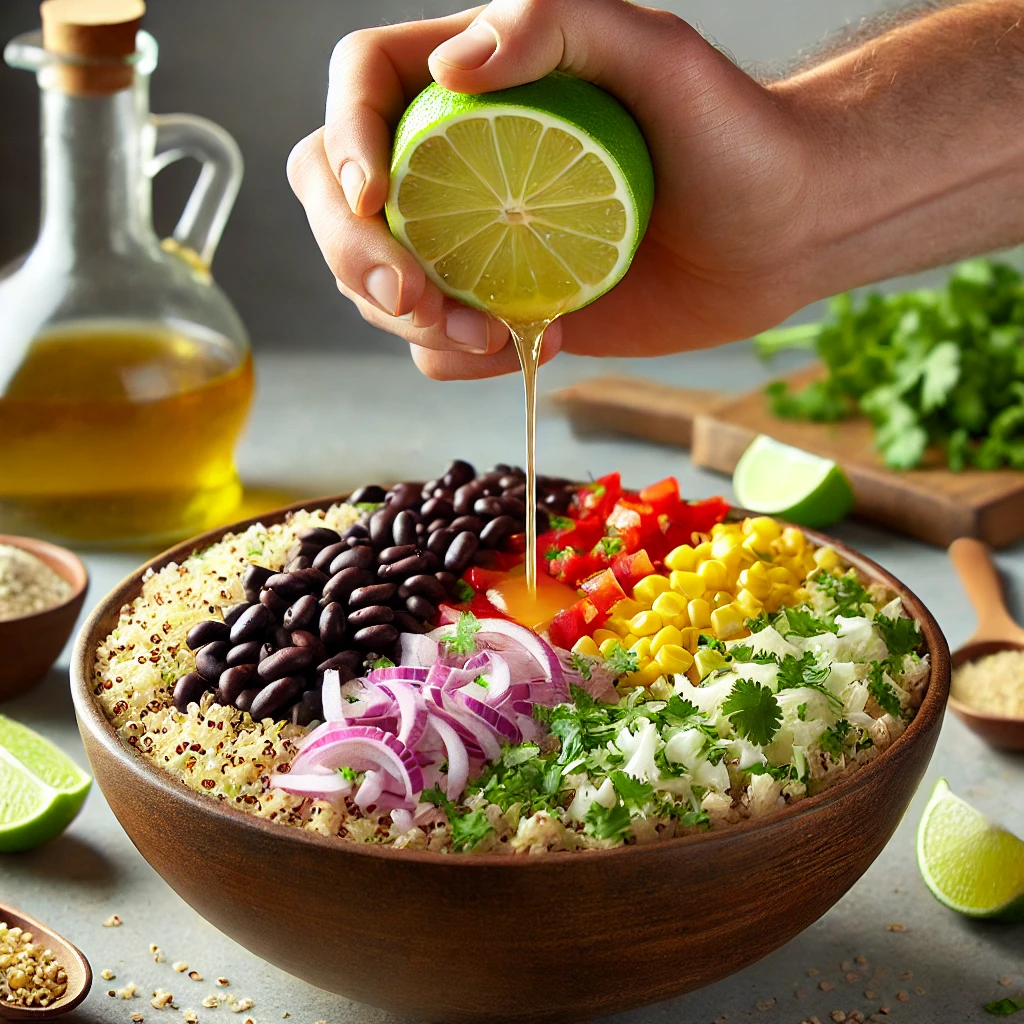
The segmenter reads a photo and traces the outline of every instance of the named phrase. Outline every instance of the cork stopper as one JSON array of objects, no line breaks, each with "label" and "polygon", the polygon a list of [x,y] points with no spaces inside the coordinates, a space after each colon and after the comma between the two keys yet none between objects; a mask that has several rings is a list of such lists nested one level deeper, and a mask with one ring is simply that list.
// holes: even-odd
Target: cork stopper
[{"label": "cork stopper", "polygon": [[106,95],[132,86],[134,75],[133,67],[125,60],[135,52],[135,40],[145,9],[144,0],[44,0],[40,8],[42,18],[44,47],[47,51],[70,59],[57,69],[59,86],[72,95],[93,96]]}]

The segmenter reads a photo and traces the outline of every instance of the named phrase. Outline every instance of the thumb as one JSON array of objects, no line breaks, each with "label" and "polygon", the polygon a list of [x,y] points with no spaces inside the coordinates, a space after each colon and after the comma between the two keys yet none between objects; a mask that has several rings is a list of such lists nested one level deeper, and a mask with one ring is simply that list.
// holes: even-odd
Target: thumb
[{"label": "thumb", "polygon": [[438,46],[429,57],[429,69],[436,82],[456,92],[473,93],[492,91],[537,80],[553,70],[563,70],[607,89],[642,119],[664,116],[666,101],[689,100],[673,114],[684,119],[688,107],[696,120],[712,101],[708,94],[723,77],[732,82],[741,77],[749,85],[755,84],[685,22],[668,11],[644,7],[625,0],[493,0],[465,30]]}]

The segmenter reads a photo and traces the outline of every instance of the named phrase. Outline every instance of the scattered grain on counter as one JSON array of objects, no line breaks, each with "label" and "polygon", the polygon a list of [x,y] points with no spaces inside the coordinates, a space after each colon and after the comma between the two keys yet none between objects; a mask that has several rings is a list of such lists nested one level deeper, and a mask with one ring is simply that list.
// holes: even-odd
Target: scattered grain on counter
[{"label": "scattered grain on counter", "polygon": [[195,970],[191,970],[188,975],[191,980],[196,981],[202,981],[203,977]]},{"label": "scattered grain on counter", "polygon": [[140,1024],[144,1021],[144,1017],[142,1013],[135,1012],[131,1016],[131,1020],[136,1024]]},{"label": "scattered grain on counter", "polygon": [[819,987],[821,990],[826,992],[831,991],[835,989],[835,985],[832,981],[825,980],[819,983]]},{"label": "scattered grain on counter", "polygon": [[137,987],[134,983],[130,983],[117,991],[117,996],[123,1000],[129,1000],[135,997],[137,993]]},{"label": "scattered grain on counter", "polygon": [[123,923],[121,918],[117,915],[113,913],[107,920],[103,922],[103,927],[119,927]]},{"label": "scattered grain on counter", "polygon": [[886,929],[890,932],[899,933],[905,933],[909,931],[908,927],[904,924],[900,922],[893,922],[888,925]]},{"label": "scattered grain on counter", "polygon": [[189,968],[188,962],[180,961],[176,962],[172,965],[174,971],[181,973],[185,973]]},{"label": "scattered grain on counter", "polygon": [[955,670],[952,677],[951,696],[978,711],[1009,717],[1024,717],[1024,651],[1010,650],[995,653],[964,664]]},{"label": "scattered grain on counter", "polygon": [[17,927],[9,929],[5,922],[0,922],[0,1001],[5,1004],[23,1007],[46,1007],[63,996],[67,989],[67,977],[65,967],[58,962],[52,952],[33,942],[33,934]]},{"label": "scattered grain on counter", "polygon": [[109,980],[114,980],[117,976],[108,968],[104,968],[100,973],[100,977],[104,980],[111,981]]},{"label": "scattered grain on counter", "polygon": [[255,1002],[251,998],[245,997],[233,1003],[231,1006],[232,1011],[236,1013],[244,1012],[255,1006]]},{"label": "scattered grain on counter", "polygon": [[162,950],[155,944],[150,944],[149,951],[155,962],[160,963],[165,961],[166,957]]},{"label": "scattered grain on counter", "polygon": [[20,548],[0,543],[0,621],[30,615],[61,604],[69,599],[73,592],[73,587],[38,557]]},{"label": "scattered grain on counter", "polygon": [[153,993],[153,997],[151,1000],[151,1004],[154,1008],[161,1009],[165,1008],[172,1003],[173,997],[172,993],[166,991],[161,988],[157,988]]},{"label": "scattered grain on counter", "polygon": [[228,979],[224,977],[217,977],[216,983],[220,986],[225,987],[231,985]]},{"label": "scattered grain on counter", "polygon": [[1002,987],[1012,987],[1013,983],[1013,977],[1006,975],[999,977],[998,982]]},{"label": "scattered grain on counter", "polygon": [[198,1016],[193,1010],[186,1010],[184,1014],[184,1024],[198,1024]]}]

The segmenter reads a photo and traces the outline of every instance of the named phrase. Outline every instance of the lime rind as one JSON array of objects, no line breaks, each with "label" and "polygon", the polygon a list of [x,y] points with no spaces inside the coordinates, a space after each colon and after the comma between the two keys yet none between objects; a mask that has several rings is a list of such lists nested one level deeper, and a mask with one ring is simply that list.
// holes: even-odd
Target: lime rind
[{"label": "lime rind", "polygon": [[76,792],[90,778],[72,760],[51,742],[27,727],[5,716],[0,714],[0,746],[45,784],[58,791]]},{"label": "lime rind", "polygon": [[951,910],[970,917],[1014,921],[1024,920],[1024,841],[991,821],[953,793],[944,779],[939,779],[922,816],[917,835],[917,860],[924,882],[938,901]]}]

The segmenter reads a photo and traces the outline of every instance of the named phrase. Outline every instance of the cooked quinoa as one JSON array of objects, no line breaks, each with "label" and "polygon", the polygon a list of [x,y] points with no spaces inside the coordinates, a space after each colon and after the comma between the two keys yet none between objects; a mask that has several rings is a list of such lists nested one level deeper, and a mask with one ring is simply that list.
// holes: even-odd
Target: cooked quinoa
[{"label": "cooked quinoa", "polygon": [[[787,631],[786,621],[766,619],[746,638],[719,645],[697,687],[682,674],[654,685],[647,695],[649,712],[633,713],[640,689],[623,698],[619,720],[633,723],[606,745],[566,766],[563,785],[576,792],[561,810],[552,805],[539,810],[489,799],[491,791],[473,782],[456,809],[483,827],[474,852],[527,853],[603,848],[627,841],[642,843],[767,815],[833,784],[876,757],[901,735],[920,703],[929,678],[929,659],[909,648],[892,658],[875,617],[884,616],[891,624],[904,615],[901,605],[879,587],[857,587],[860,596],[826,635]],[[270,719],[255,723],[247,713],[216,704],[210,692],[183,714],[172,707],[174,682],[194,668],[194,656],[184,642],[188,628],[243,600],[240,577],[252,560],[270,569],[281,568],[300,528],[323,525],[342,532],[361,517],[357,507],[336,504],[325,512],[295,512],[284,525],[248,529],[145,578],[141,597],[123,609],[117,627],[97,651],[94,692],[121,739],[189,787],[263,818],[349,840],[440,851],[453,849],[453,831],[444,815],[401,833],[388,815],[362,815],[351,801],[328,802],[291,795],[271,785],[271,775],[287,771],[307,728]],[[617,764],[639,757],[636,748],[649,741],[653,779],[666,758],[695,761],[689,776],[663,779],[658,802],[612,839],[595,835],[582,828],[589,811],[602,800],[599,777]],[[784,688],[774,677],[787,663],[813,669],[805,690],[789,682],[773,741],[762,748],[734,736],[715,687],[724,694],[743,676],[755,700],[763,687]],[[808,577],[805,615],[838,615],[833,577],[829,589]],[[687,728],[671,725],[671,699],[688,701],[695,717]],[[771,774],[772,764],[801,762],[800,776]],[[536,752],[541,759],[558,747],[558,739],[549,735]],[[685,800],[692,801],[692,813],[684,818],[678,811]],[[830,675],[835,692],[830,697],[821,681]],[[704,745],[688,748],[687,731]]]}]

